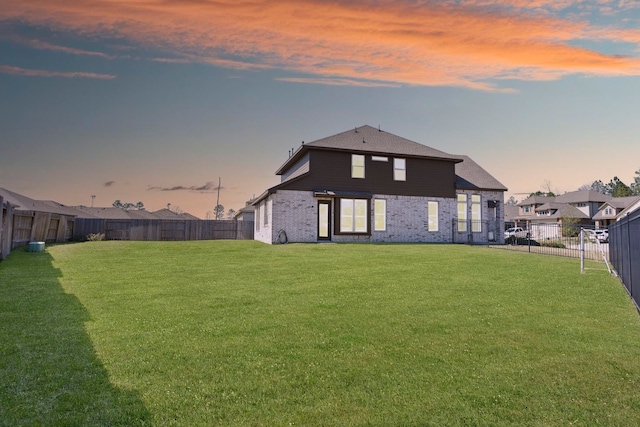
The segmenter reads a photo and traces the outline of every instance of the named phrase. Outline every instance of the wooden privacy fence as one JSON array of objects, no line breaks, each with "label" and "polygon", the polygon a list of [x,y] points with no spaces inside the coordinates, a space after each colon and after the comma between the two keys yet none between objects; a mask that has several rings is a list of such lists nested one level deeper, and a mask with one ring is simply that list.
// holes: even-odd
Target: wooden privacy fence
[{"label": "wooden privacy fence", "polygon": [[2,203],[0,197],[0,205],[2,208],[2,220],[0,226],[0,260],[5,258],[9,253],[13,249],[20,246],[26,246],[29,242],[38,241],[50,243],[57,242],[64,242],[72,239],[74,224],[74,217],[61,214],[45,212],[17,210],[8,203]]},{"label": "wooden privacy fence", "polygon": [[91,234],[104,234],[106,240],[162,241],[209,240],[229,239],[238,240],[253,240],[253,221],[220,220],[140,219],[97,219],[75,218],[73,240],[82,240]]}]

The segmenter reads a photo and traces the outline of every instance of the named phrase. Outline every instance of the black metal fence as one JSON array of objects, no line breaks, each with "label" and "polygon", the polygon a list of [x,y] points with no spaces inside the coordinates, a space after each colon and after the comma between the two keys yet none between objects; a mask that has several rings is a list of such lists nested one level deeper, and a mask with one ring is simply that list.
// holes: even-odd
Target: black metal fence
[{"label": "black metal fence", "polygon": [[610,248],[610,256],[611,262],[621,280],[637,306],[640,307],[640,210],[628,215],[623,219],[613,224],[609,227]]},{"label": "black metal fence", "polygon": [[609,244],[606,238],[598,238],[593,227],[581,224],[539,223],[533,223],[521,228],[510,228],[504,232],[505,244],[493,247],[512,250],[568,257],[580,258],[581,246],[580,235],[581,229],[585,229],[583,244],[585,259],[601,261],[609,257]]}]

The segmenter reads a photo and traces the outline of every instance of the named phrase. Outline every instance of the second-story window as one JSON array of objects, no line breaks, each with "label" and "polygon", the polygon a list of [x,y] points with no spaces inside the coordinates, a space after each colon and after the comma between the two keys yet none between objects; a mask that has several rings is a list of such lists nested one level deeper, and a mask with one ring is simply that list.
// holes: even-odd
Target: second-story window
[{"label": "second-story window", "polygon": [[365,155],[360,155],[352,154],[352,163],[351,174],[352,178],[365,178]]},{"label": "second-story window", "polygon": [[406,181],[406,159],[398,158],[394,158],[394,180],[397,181]]}]

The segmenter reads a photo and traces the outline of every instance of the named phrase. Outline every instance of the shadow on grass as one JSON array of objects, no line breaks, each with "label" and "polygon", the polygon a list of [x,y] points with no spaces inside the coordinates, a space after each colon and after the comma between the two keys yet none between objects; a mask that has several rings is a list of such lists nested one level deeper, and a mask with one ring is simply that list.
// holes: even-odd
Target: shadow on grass
[{"label": "shadow on grass", "polygon": [[150,425],[150,415],[136,392],[116,388],[111,384],[106,370],[96,355],[91,341],[84,328],[84,323],[89,320],[88,313],[76,297],[65,293],[59,282],[60,271],[52,266],[52,257],[47,253],[30,253],[18,249],[0,264],[0,415],[0,425],[93,425]]}]

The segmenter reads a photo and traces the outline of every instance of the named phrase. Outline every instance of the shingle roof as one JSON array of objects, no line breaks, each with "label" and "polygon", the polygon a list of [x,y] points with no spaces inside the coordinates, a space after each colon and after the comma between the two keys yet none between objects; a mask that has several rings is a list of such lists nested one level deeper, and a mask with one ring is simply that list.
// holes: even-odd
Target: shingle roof
[{"label": "shingle roof", "polygon": [[456,162],[460,161],[459,156],[454,156],[444,152],[367,125],[301,145],[293,154],[275,173],[279,175],[298,160],[307,150],[316,148],[342,151],[370,153],[375,154],[396,155],[439,159]]},{"label": "shingle roof", "polygon": [[470,158],[465,155],[453,156],[464,161],[455,165],[456,181],[456,188],[463,189],[472,189],[493,190],[506,191],[507,188]]},{"label": "shingle roof", "polygon": [[592,190],[579,190],[577,191],[569,192],[555,197],[555,201],[561,203],[568,203],[591,202],[606,202],[612,199],[612,197]]},{"label": "shingle roof", "polygon": [[574,206],[567,203],[548,202],[536,208],[536,212],[547,211],[555,211],[548,216],[542,216],[549,218],[570,218],[589,219],[590,217],[586,214]]},{"label": "shingle roof", "polygon": [[53,205],[48,204],[42,201],[35,200],[17,193],[8,190],[0,187],[0,194],[6,203],[7,201],[18,210],[27,211],[32,211],[52,213],[67,215],[74,215],[73,213],[69,213],[65,210]]},{"label": "shingle roof", "polygon": [[535,196],[530,196],[522,201],[518,203],[518,206],[526,206],[542,204],[550,202],[555,200],[555,197],[540,196],[534,195]]},{"label": "shingle roof", "polygon": [[361,127],[317,140],[306,144],[306,146],[338,149],[352,151],[361,151],[385,154],[396,154],[408,156],[412,156],[438,158],[452,160],[457,160],[457,157],[418,143],[375,128],[367,125]]}]

